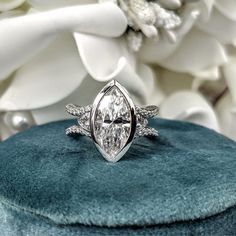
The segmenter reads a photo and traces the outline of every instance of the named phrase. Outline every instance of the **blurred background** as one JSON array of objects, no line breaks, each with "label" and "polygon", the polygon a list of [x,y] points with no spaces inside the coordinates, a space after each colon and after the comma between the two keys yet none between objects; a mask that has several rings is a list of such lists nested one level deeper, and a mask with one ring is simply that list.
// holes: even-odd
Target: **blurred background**
[{"label": "blurred background", "polygon": [[141,105],[152,104],[160,106],[160,118],[184,120],[205,126],[236,140],[236,0],[230,0],[126,0],[87,1],[83,0],[0,0],[0,138],[3,140],[32,126],[58,120],[71,118],[65,113],[65,105],[69,103],[84,105],[92,103],[98,91],[111,79],[116,79],[130,92],[136,103]]}]

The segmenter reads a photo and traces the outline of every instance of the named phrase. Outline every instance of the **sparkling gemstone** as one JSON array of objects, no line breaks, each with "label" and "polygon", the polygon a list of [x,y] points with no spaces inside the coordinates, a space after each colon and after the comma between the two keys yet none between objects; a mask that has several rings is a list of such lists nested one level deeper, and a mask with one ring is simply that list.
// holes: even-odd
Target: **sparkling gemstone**
[{"label": "sparkling gemstone", "polygon": [[83,128],[88,131],[90,130],[90,119],[89,121],[90,117],[90,115],[87,111],[87,113],[84,113],[83,116],[82,114],[78,120],[78,124]]},{"label": "sparkling gemstone", "polygon": [[104,94],[99,103],[95,112],[94,126],[95,128],[94,133],[97,142],[104,152],[111,158],[115,158],[116,156],[122,149],[126,144],[129,138],[131,130],[131,112],[129,104],[126,98],[117,86],[113,86],[109,91]]}]

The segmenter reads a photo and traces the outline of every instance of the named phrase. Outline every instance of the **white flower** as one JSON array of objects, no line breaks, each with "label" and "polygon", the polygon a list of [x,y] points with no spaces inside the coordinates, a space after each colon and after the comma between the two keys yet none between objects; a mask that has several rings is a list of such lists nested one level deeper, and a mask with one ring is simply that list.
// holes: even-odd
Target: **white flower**
[{"label": "white flower", "polygon": [[[19,128],[14,129],[10,123],[8,112],[29,111],[34,121],[38,124],[43,123],[37,115],[39,109],[45,108],[45,116],[42,120],[47,121],[65,118],[66,115],[62,106],[59,111],[53,112],[53,104],[58,104],[67,97],[87,83],[90,84],[92,79],[88,76],[87,71],[93,71],[97,74],[98,78],[109,79],[109,73],[115,73],[117,68],[117,64],[120,59],[120,51],[113,46],[120,43],[114,38],[121,35],[126,28],[126,20],[121,10],[115,4],[97,4],[81,7],[77,5],[69,8],[61,8],[57,10],[45,10],[39,14],[37,9],[31,9],[27,15],[19,18],[3,19],[0,23],[1,41],[0,58],[1,69],[0,73],[1,87],[0,109],[2,112],[2,119],[1,126],[3,138],[8,136],[9,134],[17,132]],[[93,67],[88,66],[88,70],[83,66],[88,64],[89,60],[94,60],[94,52],[99,53],[99,57]],[[74,96],[73,102],[83,102],[83,97],[80,92]],[[79,50],[78,49],[72,33],[73,31],[84,32],[76,35]],[[52,113],[51,118],[47,115],[47,110],[50,105]],[[87,42],[90,42],[87,55],[84,48],[88,47]],[[89,50],[92,49],[94,44],[93,56]],[[118,71],[122,67],[119,62]],[[11,114],[12,120],[15,117]],[[87,98],[90,96],[85,93]]]},{"label": "white flower", "polygon": [[[78,4],[94,3],[98,1],[60,0],[49,1],[27,0],[28,5],[32,7],[27,14],[26,23],[32,20],[31,16],[38,20],[43,18],[47,24],[42,29],[50,28],[43,37],[31,32],[34,37],[30,39],[22,35],[22,44],[19,48],[21,37],[16,37],[11,31],[14,22],[20,22],[18,18],[14,18],[10,21],[0,21],[0,33],[5,23],[8,41],[4,40],[5,46],[1,50],[6,54],[0,60],[2,67],[0,73],[0,88],[1,94],[0,101],[1,121],[0,132],[4,138],[27,127],[27,120],[31,124],[41,124],[51,121],[68,118],[63,107],[68,103],[87,104],[92,102],[94,97],[106,81],[114,78],[120,81],[131,93],[139,104],[153,104],[160,105],[160,113],[162,117],[185,120],[200,124],[222,132],[232,138],[236,137],[226,130],[232,130],[236,120],[235,110],[236,94],[236,85],[233,81],[235,58],[234,50],[236,39],[236,2],[229,0],[226,5],[222,0],[209,1],[204,0],[187,3],[182,6],[179,0],[158,0],[159,10],[166,9],[174,14],[176,9],[181,7],[181,15],[175,15],[182,23],[170,29],[156,17],[152,27],[152,22],[146,21],[140,25],[140,18],[136,16],[129,20],[129,24],[140,30],[146,36],[141,39],[139,32],[134,36],[129,33],[128,40],[132,42],[137,51],[141,47],[137,54],[128,49],[126,37],[119,37],[126,29],[126,23],[124,15],[118,7],[111,3],[104,14],[103,3],[94,5],[94,10],[88,10],[86,5],[83,11],[85,15],[77,14],[81,6]],[[158,35],[158,41],[145,37],[150,36],[145,29],[153,29]],[[220,95],[226,86],[230,89],[222,101],[218,102]],[[35,22],[34,29],[42,23]],[[47,21],[48,17],[55,20]],[[15,46],[12,48],[14,38]]]},{"label": "white flower", "polygon": [[[167,92],[167,97],[161,106],[161,112],[162,116],[175,119],[179,118],[192,121],[220,131],[230,137],[236,140],[235,131],[236,122],[235,109],[235,104],[236,85],[234,77],[236,64],[234,59],[236,55],[235,51],[236,27],[236,1],[226,1],[217,0],[213,1],[200,1],[195,3],[194,10],[198,10],[200,14],[196,22],[187,30],[183,28],[176,29],[177,41],[171,46],[165,38],[160,38],[158,42],[148,39],[146,41],[139,52],[139,58],[146,63],[149,63],[161,66],[161,71],[157,69],[157,73],[161,76],[161,80],[165,84],[167,79],[169,82]],[[171,74],[171,79],[163,78],[161,73],[162,69],[169,70],[176,72]],[[200,97],[198,103],[195,102],[195,96],[180,90],[192,89],[193,93],[198,93]],[[208,114],[208,119],[204,118],[201,110],[204,99],[208,109],[204,104],[205,114]],[[222,94],[227,88],[229,91],[226,100],[225,95],[222,102],[220,100]],[[180,103],[180,99],[182,100],[181,109],[176,114],[175,112]],[[208,89],[210,83],[211,91],[206,94],[201,91]],[[211,96],[215,96],[214,101],[210,104],[209,100]],[[176,82],[176,77],[183,76],[182,82],[181,79]],[[170,87],[174,87],[170,94],[168,91]],[[225,89],[222,90],[222,84],[225,84]],[[185,78],[187,74],[189,83]],[[178,114],[190,114],[187,116]],[[216,120],[219,120],[219,128]],[[189,103],[193,103],[190,107]],[[203,97],[203,94],[208,96]],[[217,113],[214,110],[216,107]],[[178,82],[182,83],[177,85]]]},{"label": "white flower", "polygon": [[[148,67],[136,62],[135,56],[128,52],[125,42],[122,38],[116,38],[126,30],[126,20],[121,10],[114,4],[105,3],[86,6],[82,8],[76,5],[71,8],[60,8],[54,12],[44,9],[43,13],[38,13],[38,9],[30,9],[29,14],[22,18],[15,18],[0,22],[0,29],[5,37],[1,38],[3,47],[0,61],[3,66],[0,75],[2,81],[2,95],[0,99],[0,109],[2,113],[2,137],[5,138],[21,129],[15,122],[21,116],[25,122],[25,115],[32,124],[40,124],[51,121],[68,118],[63,107],[70,102],[82,104],[91,103],[95,95],[107,80],[114,78],[121,82],[136,96],[136,100],[145,103],[148,95],[154,88],[154,75]],[[56,29],[51,29],[47,22],[48,18],[60,23]],[[44,25],[43,32],[46,31],[47,35],[43,37],[38,32],[37,26],[42,30],[42,24]],[[146,84],[138,74],[148,74]],[[78,13],[79,20],[84,22],[75,23],[74,14]],[[14,40],[17,35],[21,35],[22,39]],[[9,38],[16,43],[13,48]],[[68,30],[64,27],[77,27]],[[29,26],[34,20],[36,25]],[[24,123],[22,129],[27,127]],[[80,16],[82,11],[85,16]],[[53,21],[52,26],[57,26]],[[74,34],[67,31],[76,32]],[[29,24],[28,28],[25,24]]]}]

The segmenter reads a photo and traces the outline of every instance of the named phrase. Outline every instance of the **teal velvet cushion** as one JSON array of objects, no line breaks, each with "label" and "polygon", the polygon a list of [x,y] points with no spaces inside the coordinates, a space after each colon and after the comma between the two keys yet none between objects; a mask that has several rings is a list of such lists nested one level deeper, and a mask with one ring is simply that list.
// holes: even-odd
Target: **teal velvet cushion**
[{"label": "teal velvet cushion", "polygon": [[150,124],[159,130],[161,136],[153,139],[143,138],[137,139],[123,158],[118,163],[108,163],[100,155],[88,137],[79,137],[75,139],[66,136],[63,131],[75,121],[62,121],[36,127],[14,136],[0,144],[0,229],[1,235],[13,236],[45,236],[50,235],[57,236],[66,235],[70,236],[81,235],[218,235],[236,235],[236,143],[213,131],[190,123],[158,119]]}]

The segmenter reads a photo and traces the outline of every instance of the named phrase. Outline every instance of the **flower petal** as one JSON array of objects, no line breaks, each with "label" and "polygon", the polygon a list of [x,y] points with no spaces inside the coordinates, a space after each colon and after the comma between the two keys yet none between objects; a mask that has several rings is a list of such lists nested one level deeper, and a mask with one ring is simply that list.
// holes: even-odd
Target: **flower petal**
[{"label": "flower petal", "polygon": [[160,115],[165,118],[172,119],[183,120],[198,124],[215,130],[219,132],[219,127],[217,119],[215,114],[212,108],[205,100],[201,95],[195,92],[187,91],[180,91],[182,92],[177,92],[168,97],[161,105],[160,110]]},{"label": "flower petal", "polygon": [[208,20],[208,19],[210,16],[215,0],[200,0],[198,3],[200,8],[201,16],[201,17],[204,21]]},{"label": "flower petal", "polygon": [[159,0],[158,3],[164,8],[172,10],[179,9],[177,8],[181,7],[181,1],[179,0]]},{"label": "flower petal", "polygon": [[166,35],[163,35],[163,39],[162,37],[159,41],[152,39],[145,38],[144,44],[143,44],[138,53],[138,56],[140,60],[148,63],[155,63],[155,64],[166,58],[174,52],[178,47],[180,42],[172,43],[169,42]]},{"label": "flower petal", "polygon": [[235,104],[233,105],[232,97],[230,93],[226,93],[220,100],[217,104],[216,106],[216,110],[218,117],[219,123],[221,128],[221,132],[225,135],[232,139],[236,141],[236,115]]},{"label": "flower petal", "polygon": [[0,12],[8,11],[14,9],[18,7],[26,1],[24,0],[3,0],[5,1],[0,1]]},{"label": "flower petal", "polygon": [[193,72],[192,75],[196,78],[203,80],[215,80],[219,79],[220,74],[219,69],[219,67],[211,67],[213,68],[208,68],[204,70],[200,71]]},{"label": "flower petal", "polygon": [[121,83],[131,94],[136,103],[142,104],[146,104],[147,102],[148,96],[150,92],[148,89],[148,86],[145,80],[145,78],[141,77],[143,75],[139,75],[134,67],[132,66],[126,61],[123,68],[116,74],[111,78],[114,79]]},{"label": "flower petal", "polygon": [[227,56],[223,47],[218,41],[209,35],[200,31],[196,29],[192,29],[189,33],[183,40],[181,44],[174,54],[167,58],[161,61],[159,64],[168,69],[180,72],[185,72],[190,73],[202,70],[220,65],[227,61]]},{"label": "flower petal", "polygon": [[212,68],[208,68],[205,70],[193,72],[191,74],[193,75],[194,79],[193,83],[192,84],[192,89],[194,90],[198,90],[200,86],[204,83],[204,81],[209,80],[213,81],[214,80],[218,80],[220,77],[219,67],[214,67]]},{"label": "flower petal", "polygon": [[198,29],[199,29],[207,33],[207,34],[211,34],[212,36],[218,40],[223,43],[232,43],[236,38],[236,21],[231,20],[222,14],[215,8],[214,9],[212,12],[211,16],[207,22],[203,21],[201,21],[197,22],[197,25]]},{"label": "flower petal", "polygon": [[47,106],[57,102],[61,100],[77,88],[87,73],[81,62],[78,52],[77,52],[75,43],[71,35],[65,35],[57,38],[49,47],[44,50],[33,59],[16,71],[13,79],[9,86],[5,91],[0,99],[0,110],[27,110]]},{"label": "flower petal", "polygon": [[27,0],[28,3],[34,8],[42,10],[47,9],[51,9],[63,7],[68,6],[79,5],[86,4],[95,3],[98,1],[94,0],[49,0],[51,1],[45,0]]},{"label": "flower petal", "polygon": [[177,30],[171,32],[175,38],[175,42],[170,42],[170,41],[166,34],[162,34],[160,38],[161,39],[156,40],[150,39],[145,39],[145,40],[138,54],[138,56],[142,61],[150,63],[157,63],[166,58],[169,56],[171,56],[178,47],[185,36],[191,29],[195,22],[198,17],[199,13],[198,10],[193,10],[193,9],[190,5],[192,4],[187,4],[184,9],[184,10],[181,15],[183,22],[180,27],[179,26]]},{"label": "flower petal", "polygon": [[13,134],[12,132],[9,128],[9,127],[6,126],[3,119],[3,114],[0,114],[0,141],[2,141],[6,139]]},{"label": "flower petal", "polygon": [[142,80],[143,80],[146,92],[144,93],[146,94],[145,97],[145,105],[148,104],[159,105],[163,100],[165,96],[165,94],[161,88],[159,79],[155,73],[155,71],[151,69],[151,67],[141,63],[140,62],[137,66],[137,73]]},{"label": "flower petal", "polygon": [[86,69],[91,76],[95,79],[99,81],[107,81],[113,78],[125,67],[126,61],[128,59],[130,64],[134,65],[134,60],[125,48],[123,41],[121,39],[101,37],[90,35],[78,33],[74,33],[74,35],[78,48],[81,58]]},{"label": "flower petal", "polygon": [[224,76],[226,80],[226,82],[228,86],[228,88],[232,97],[232,101],[236,107],[236,78],[235,80],[236,72],[236,58],[232,59],[231,60],[231,61],[223,66],[223,70]]},{"label": "flower petal", "polygon": [[157,68],[157,70],[156,74],[158,75],[158,78],[160,85],[158,85],[162,88],[166,95],[168,95],[168,96],[180,90],[190,90],[192,86],[193,77],[189,74],[185,73],[177,73],[177,72],[161,68]]},{"label": "flower petal", "polygon": [[218,10],[219,11],[223,14],[228,18],[234,21],[236,21],[236,1],[234,0],[226,0],[228,1],[222,0],[215,0],[215,6]]},{"label": "flower petal", "polygon": [[124,13],[116,4],[112,3],[104,3],[100,4],[91,4],[60,8],[52,11],[48,11],[44,13],[46,17],[51,17],[55,14],[54,18],[55,30],[57,33],[64,32],[78,32],[88,34],[98,35],[102,37],[120,37],[125,31],[127,27],[127,19]]},{"label": "flower petal", "polygon": [[6,19],[8,18],[20,16],[26,13],[22,10],[17,9],[15,10],[11,10],[4,12],[0,14],[0,20]]},{"label": "flower petal", "polygon": [[66,97],[62,100],[56,103],[49,106],[37,109],[35,109],[31,111],[35,121],[38,124],[42,124],[58,120],[66,119],[70,119],[72,118],[65,110],[65,106],[70,103],[81,105],[85,105],[92,104],[95,97],[98,92],[104,87],[105,83],[98,82],[93,79],[88,75],[87,75],[85,79],[82,82],[79,87],[76,88],[70,95]]}]

